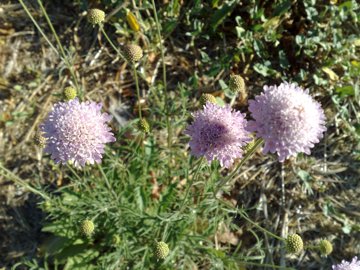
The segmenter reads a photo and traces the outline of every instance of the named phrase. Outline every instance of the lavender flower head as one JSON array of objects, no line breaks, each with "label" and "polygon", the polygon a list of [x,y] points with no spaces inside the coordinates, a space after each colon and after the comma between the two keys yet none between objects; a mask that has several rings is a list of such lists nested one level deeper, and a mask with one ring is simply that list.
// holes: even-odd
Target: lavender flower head
[{"label": "lavender flower head", "polygon": [[265,143],[263,153],[269,152],[273,153],[277,152],[279,161],[282,162],[289,157],[295,155],[300,152],[304,152],[310,155],[310,149],[323,137],[323,133],[326,129],[325,124],[325,116],[320,104],[309,95],[308,90],[304,90],[294,84],[287,83],[283,83],[278,86],[264,86],[264,92],[260,95],[255,97],[255,100],[249,100],[249,110],[251,113],[254,121],[249,121],[249,131],[256,132],[258,137],[264,138]]},{"label": "lavender flower head", "polygon": [[56,103],[45,121],[40,127],[47,142],[44,152],[51,154],[52,159],[57,163],[65,163],[69,161],[73,163],[76,167],[83,166],[88,162],[89,164],[100,163],[104,152],[105,143],[112,142],[116,140],[107,124],[111,120],[111,116],[105,113],[101,113],[102,104],[93,102],[81,102],[76,98],[67,102],[60,102]]},{"label": "lavender flower head", "polygon": [[357,259],[356,255],[352,260],[351,262],[348,262],[344,260],[340,263],[342,264],[334,265],[332,267],[332,269],[335,270],[360,270],[360,260],[357,260]]},{"label": "lavender flower head", "polygon": [[191,152],[194,156],[199,157],[203,156],[210,162],[215,159],[219,160],[221,166],[228,168],[232,165],[235,159],[242,157],[243,152],[242,147],[251,141],[250,134],[245,128],[246,128],[247,123],[243,115],[239,112],[233,111],[229,105],[221,107],[208,101],[204,106],[203,109],[193,113],[194,120],[192,124],[188,126],[185,133],[192,137],[189,143],[191,148]]}]

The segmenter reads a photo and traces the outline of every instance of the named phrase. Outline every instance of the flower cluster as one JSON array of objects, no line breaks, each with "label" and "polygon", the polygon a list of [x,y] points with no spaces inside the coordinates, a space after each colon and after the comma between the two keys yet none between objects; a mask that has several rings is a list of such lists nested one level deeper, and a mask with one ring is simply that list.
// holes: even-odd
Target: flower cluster
[{"label": "flower cluster", "polygon": [[194,121],[187,129],[185,133],[191,136],[190,145],[192,154],[197,157],[204,156],[210,162],[215,159],[219,160],[220,165],[227,168],[231,166],[236,158],[241,158],[243,153],[242,147],[251,141],[250,134],[246,129],[246,121],[243,114],[232,110],[230,106],[221,107],[208,101],[202,110],[193,113]]},{"label": "flower cluster", "polygon": [[49,153],[56,163],[61,163],[72,162],[76,166],[84,166],[87,162],[91,164],[95,163],[100,163],[104,152],[105,143],[112,142],[116,140],[107,124],[111,120],[111,116],[105,113],[101,113],[102,104],[93,102],[81,102],[76,98],[67,102],[62,102],[56,103],[45,121],[41,126],[41,130],[44,134],[43,135],[46,139],[46,146],[44,152]]},{"label": "flower cluster", "polygon": [[301,152],[310,154],[310,149],[322,138],[324,130],[326,130],[324,113],[319,103],[312,98],[307,91],[293,84],[287,83],[283,83],[278,86],[265,86],[262,94],[249,101],[249,110],[253,119],[247,122],[241,114],[237,112],[233,112],[229,106],[222,107],[207,102],[203,110],[199,111],[194,114],[194,122],[186,129],[186,134],[191,135],[190,145],[192,154],[198,157],[205,156],[208,161],[219,159],[221,166],[228,167],[233,163],[235,159],[242,156],[242,150],[240,149],[246,142],[250,141],[248,132],[254,132],[258,138],[263,139],[265,143],[263,151],[265,155],[266,152],[277,153],[280,162]]},{"label": "flower cluster", "polygon": [[351,263],[344,260],[339,264],[337,265],[333,265],[332,268],[334,270],[360,270],[360,260],[358,260],[356,256],[352,259]]}]

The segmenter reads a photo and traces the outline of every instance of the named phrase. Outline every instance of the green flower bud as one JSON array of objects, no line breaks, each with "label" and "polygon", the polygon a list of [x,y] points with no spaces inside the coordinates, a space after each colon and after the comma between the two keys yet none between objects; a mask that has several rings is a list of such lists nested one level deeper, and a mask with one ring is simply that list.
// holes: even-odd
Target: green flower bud
[{"label": "green flower bud", "polygon": [[229,82],[229,86],[230,90],[234,92],[238,92],[243,94],[246,93],[245,90],[245,83],[243,78],[239,75],[231,75],[230,78]]},{"label": "green flower bud", "polygon": [[96,25],[102,23],[105,19],[105,12],[99,9],[93,8],[95,9],[92,9],[88,10],[87,18],[89,23]]},{"label": "green flower bud", "polygon": [[43,136],[41,131],[37,131],[35,134],[33,139],[35,144],[36,145],[42,148],[44,148],[46,144],[46,138]]},{"label": "green flower bud", "polygon": [[146,119],[142,118],[138,123],[138,128],[141,132],[146,133],[146,134],[150,132],[150,127]]},{"label": "green flower bud", "polygon": [[93,234],[95,227],[94,223],[90,220],[87,219],[83,221],[81,225],[81,232],[84,236],[89,237]]},{"label": "green flower bud", "polygon": [[157,259],[159,259],[164,260],[168,255],[170,250],[169,249],[168,245],[164,242],[160,241],[162,242],[156,242],[155,247],[154,254]]},{"label": "green flower bud", "polygon": [[201,95],[200,99],[200,103],[201,105],[205,105],[208,102],[212,102],[210,103],[216,104],[216,100],[215,96],[214,96],[211,94],[205,93]]},{"label": "green flower bud", "polygon": [[301,237],[297,234],[292,234],[288,236],[286,240],[286,248],[288,252],[292,254],[296,254],[303,250],[303,241]]},{"label": "green flower bud", "polygon": [[64,97],[66,101],[72,100],[73,99],[77,96],[77,92],[76,89],[70,86],[68,87],[66,87],[63,92]]},{"label": "green flower bud", "polygon": [[128,62],[133,63],[137,62],[142,58],[143,54],[142,48],[139,46],[135,44],[130,44],[123,46],[123,50],[124,56]]},{"label": "green flower bud", "polygon": [[43,210],[47,212],[51,212],[50,211],[52,207],[52,203],[50,202],[52,201],[46,200],[42,205]]},{"label": "green flower bud", "polygon": [[112,236],[111,242],[113,246],[117,246],[121,243],[121,239],[119,235],[117,234],[116,234]]},{"label": "green flower bud", "polygon": [[320,253],[325,256],[326,256],[332,253],[333,249],[333,247],[331,243],[327,240],[324,239],[320,241],[319,245]]}]

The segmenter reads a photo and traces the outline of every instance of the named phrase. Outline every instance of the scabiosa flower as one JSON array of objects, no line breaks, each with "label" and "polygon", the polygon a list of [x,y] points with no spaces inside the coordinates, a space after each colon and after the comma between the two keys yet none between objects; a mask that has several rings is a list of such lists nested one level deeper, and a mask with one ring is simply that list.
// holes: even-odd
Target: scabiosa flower
[{"label": "scabiosa flower", "polygon": [[325,118],[323,110],[318,102],[317,102],[309,95],[308,90],[304,90],[294,84],[287,83],[283,83],[278,86],[264,86],[264,92],[253,100],[249,100],[249,109],[254,120],[249,122],[249,131],[257,132],[257,136],[263,138],[265,142],[263,153],[269,152],[273,153],[277,152],[279,161],[282,162],[289,157],[295,155],[300,152],[304,152],[310,155],[310,150],[322,137],[325,130]]},{"label": "scabiosa flower", "polygon": [[56,103],[45,121],[41,126],[41,130],[45,133],[43,136],[48,140],[44,152],[49,153],[56,163],[61,163],[72,162],[76,166],[84,166],[87,161],[89,164],[100,163],[104,152],[105,143],[112,142],[116,140],[107,124],[111,120],[111,116],[105,113],[101,113],[102,104],[93,102],[81,102],[76,98],[67,102],[62,102]]},{"label": "scabiosa flower", "polygon": [[242,147],[251,141],[250,134],[245,128],[246,128],[247,123],[242,113],[232,110],[229,105],[222,107],[211,102],[207,102],[203,109],[194,113],[193,115],[194,119],[193,123],[186,129],[185,134],[191,135],[190,145],[192,154],[197,157],[203,156],[210,162],[215,159],[219,160],[221,166],[228,168],[232,165],[235,159],[242,157],[243,152]]},{"label": "scabiosa flower", "polygon": [[335,270],[360,270],[360,260],[358,260],[356,256],[352,259],[351,263],[344,260],[340,263],[342,264],[334,265],[332,267],[332,269]]}]

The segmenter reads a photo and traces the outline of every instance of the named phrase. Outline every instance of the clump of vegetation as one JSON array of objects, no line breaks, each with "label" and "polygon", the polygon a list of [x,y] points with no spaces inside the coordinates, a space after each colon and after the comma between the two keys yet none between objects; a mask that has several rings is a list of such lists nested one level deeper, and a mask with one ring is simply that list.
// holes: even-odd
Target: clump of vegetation
[{"label": "clump of vegetation", "polygon": [[[19,0],[22,12],[30,19],[41,38],[41,44],[52,52],[54,65],[48,75],[36,75],[51,86],[46,98],[25,80],[12,86],[16,93],[29,92],[31,106],[5,107],[11,112],[10,116],[1,111],[0,124],[9,134],[26,134],[12,138],[21,150],[21,140],[35,141],[36,147],[28,143],[25,153],[38,154],[29,165],[20,168],[11,159],[21,160],[25,156],[10,144],[5,147],[13,152],[0,163],[0,177],[11,180],[18,186],[36,195],[38,208],[45,214],[40,220],[42,239],[35,243],[39,249],[23,258],[11,258],[14,269],[166,269],[302,269],[340,267],[347,264],[335,265],[343,259],[354,258],[359,250],[358,209],[345,206],[359,197],[351,192],[360,186],[357,180],[360,148],[359,99],[358,83],[360,72],[359,6],[356,1],[320,3],[313,1],[170,1],[156,3],[152,0],[119,4],[115,1],[99,1],[96,7],[86,1],[64,2],[64,12],[69,20],[65,27],[56,14],[57,4],[38,1],[35,5]],[[71,38],[68,29],[76,30]],[[349,264],[358,264],[356,257]]]}]

